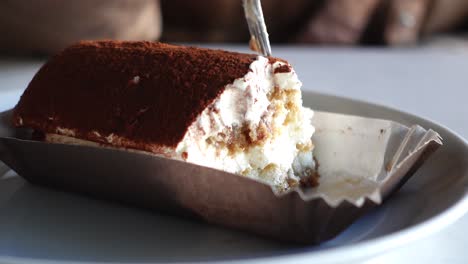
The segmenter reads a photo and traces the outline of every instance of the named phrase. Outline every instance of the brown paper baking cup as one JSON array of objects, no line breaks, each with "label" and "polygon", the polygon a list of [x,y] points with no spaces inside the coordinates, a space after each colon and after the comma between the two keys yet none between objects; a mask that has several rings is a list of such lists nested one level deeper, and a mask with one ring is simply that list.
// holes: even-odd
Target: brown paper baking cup
[{"label": "brown paper baking cup", "polygon": [[176,160],[169,159],[153,155],[110,148],[57,144],[29,140],[29,131],[12,128],[10,124],[11,111],[0,113],[0,159],[28,181],[32,183],[125,203],[131,205],[203,220],[215,224],[246,231],[278,240],[314,244],[333,238],[370,209],[378,205],[406,181],[442,143],[438,133],[416,126],[409,128],[390,121],[327,113],[317,112],[313,121],[316,131],[313,140],[316,147],[314,154],[320,164],[321,184],[317,189],[295,189],[277,195],[267,183],[237,175]]}]

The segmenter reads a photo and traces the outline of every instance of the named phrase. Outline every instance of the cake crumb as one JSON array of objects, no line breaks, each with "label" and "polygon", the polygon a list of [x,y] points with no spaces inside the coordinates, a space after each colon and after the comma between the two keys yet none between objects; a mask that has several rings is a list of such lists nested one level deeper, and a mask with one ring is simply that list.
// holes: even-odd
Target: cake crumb
[{"label": "cake crumb", "polygon": [[312,170],[312,168],[308,174],[309,176],[302,178],[301,177],[300,183],[302,187],[316,187],[319,185],[319,181],[320,175],[317,170]]},{"label": "cake crumb", "polygon": [[393,166],[393,162],[392,161],[388,163],[387,164],[385,167],[386,171],[389,172],[392,170]]},{"label": "cake crumb", "polygon": [[249,42],[249,47],[252,51],[256,52],[260,52],[260,50],[258,46],[258,43],[255,37],[253,36],[251,36],[251,38]]},{"label": "cake crumb", "polygon": [[108,143],[113,143],[115,135],[112,133],[110,134],[106,137],[105,138]]}]

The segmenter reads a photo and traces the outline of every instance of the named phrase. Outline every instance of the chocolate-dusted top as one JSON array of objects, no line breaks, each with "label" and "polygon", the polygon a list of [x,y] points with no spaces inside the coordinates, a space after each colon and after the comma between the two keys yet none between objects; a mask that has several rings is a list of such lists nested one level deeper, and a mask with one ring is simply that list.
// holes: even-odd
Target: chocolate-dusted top
[{"label": "chocolate-dusted top", "polygon": [[256,59],[256,55],[244,54],[224,51],[146,42],[89,41],[73,45],[54,57],[39,70],[22,96],[14,112],[14,125],[30,127],[46,133],[55,133],[58,127],[73,129],[77,138],[90,139],[87,135],[94,131],[105,136],[112,134],[140,143],[151,143],[174,148],[182,139],[187,129],[201,112],[222,93],[226,85],[243,76],[249,71],[249,65]]}]

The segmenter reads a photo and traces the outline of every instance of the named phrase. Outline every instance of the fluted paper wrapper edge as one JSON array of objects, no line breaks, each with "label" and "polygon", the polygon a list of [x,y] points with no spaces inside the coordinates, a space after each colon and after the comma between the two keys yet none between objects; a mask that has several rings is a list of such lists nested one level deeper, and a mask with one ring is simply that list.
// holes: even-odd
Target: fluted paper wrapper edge
[{"label": "fluted paper wrapper edge", "polygon": [[318,243],[333,238],[370,209],[380,204],[406,182],[409,178],[442,143],[439,134],[416,125],[409,128],[391,121],[322,112],[316,112],[313,122],[316,129],[313,139],[315,146],[314,155],[319,164],[320,186],[312,189],[296,189],[279,194],[267,183],[209,168],[151,155],[108,148],[55,144],[25,140],[22,131],[10,127],[10,112],[0,113],[0,159],[28,181],[50,187],[87,194],[95,197],[117,201],[132,205],[203,220],[207,222],[250,232],[279,240],[306,243]]}]

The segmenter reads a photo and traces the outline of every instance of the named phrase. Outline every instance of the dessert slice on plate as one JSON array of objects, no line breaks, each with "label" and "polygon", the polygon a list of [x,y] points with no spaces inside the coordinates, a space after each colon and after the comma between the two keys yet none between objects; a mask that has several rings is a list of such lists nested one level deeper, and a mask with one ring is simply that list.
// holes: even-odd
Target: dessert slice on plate
[{"label": "dessert slice on plate", "polygon": [[[70,47],[47,62],[34,77],[10,117],[10,111],[0,116],[0,146],[0,159],[32,183],[85,194],[178,215],[195,217],[207,222],[251,232],[284,241],[318,243],[333,238],[359,217],[394,193],[442,143],[437,133],[415,125],[409,127],[392,121],[321,112],[314,112],[302,106],[300,83],[292,67],[283,60],[252,55],[147,42],[104,42],[83,42]],[[3,122],[3,116],[9,116],[17,127],[32,128],[34,139],[46,142],[31,141],[29,137],[9,137],[23,131]],[[316,169],[323,176],[317,188],[290,188],[298,185],[315,186],[317,182]],[[311,150],[321,166],[316,168]],[[91,145],[96,147],[73,146],[69,144]]]},{"label": "dessert slice on plate", "polygon": [[14,111],[14,122],[16,126],[34,128],[36,138],[50,142],[72,144],[95,145],[129,149],[160,155],[267,181],[282,190],[301,184],[308,186],[318,184],[312,152],[313,146],[311,139],[314,129],[311,122],[313,111],[303,107],[300,88],[301,83],[290,64],[280,59],[224,51],[146,42],[91,41],[79,43],[68,48],[45,64],[32,80]]}]

